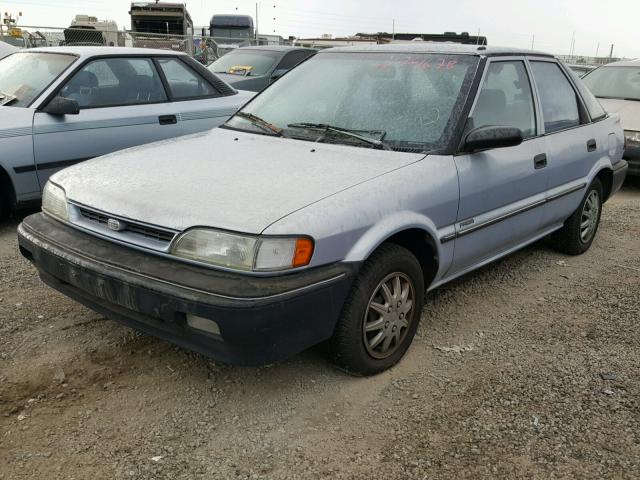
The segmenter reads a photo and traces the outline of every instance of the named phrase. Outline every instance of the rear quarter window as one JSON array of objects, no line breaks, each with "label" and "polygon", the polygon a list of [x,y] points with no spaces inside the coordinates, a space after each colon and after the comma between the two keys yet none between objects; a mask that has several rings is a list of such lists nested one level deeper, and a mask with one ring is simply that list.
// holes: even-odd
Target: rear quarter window
[{"label": "rear quarter window", "polygon": [[592,120],[595,121],[606,117],[606,112],[597,99],[576,72],[569,68],[566,68],[573,80],[583,100]]}]

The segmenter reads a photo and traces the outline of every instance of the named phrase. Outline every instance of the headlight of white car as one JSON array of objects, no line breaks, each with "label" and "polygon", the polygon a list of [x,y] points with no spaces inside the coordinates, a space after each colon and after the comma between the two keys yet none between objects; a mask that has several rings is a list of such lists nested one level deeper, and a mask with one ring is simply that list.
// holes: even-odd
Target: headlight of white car
[{"label": "headlight of white car", "polygon": [[67,201],[65,191],[61,188],[51,182],[47,182],[43,191],[42,210],[51,215],[65,221],[69,220]]},{"label": "headlight of white car", "polygon": [[309,264],[313,251],[314,245],[311,239],[304,237],[259,237],[205,229],[195,229],[186,232],[178,238],[172,249],[173,254],[183,258],[236,270],[249,271],[277,271],[305,266]]},{"label": "headlight of white car", "polygon": [[640,131],[625,130],[624,134],[625,138],[625,147],[627,148],[631,147],[632,148],[640,148]]}]

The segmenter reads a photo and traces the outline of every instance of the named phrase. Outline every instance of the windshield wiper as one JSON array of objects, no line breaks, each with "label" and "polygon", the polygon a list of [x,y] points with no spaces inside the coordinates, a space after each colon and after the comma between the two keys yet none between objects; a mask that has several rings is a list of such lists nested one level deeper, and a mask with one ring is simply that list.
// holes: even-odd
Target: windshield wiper
[{"label": "windshield wiper", "polygon": [[[386,131],[374,130],[360,130],[350,129],[319,123],[309,123],[304,122],[300,123],[293,123],[288,125],[289,128],[297,128],[313,130],[318,130],[326,132],[332,132],[340,134],[347,137],[356,139],[380,149],[390,150],[390,147],[383,142],[383,140],[386,135]],[[378,134],[380,138],[377,139],[366,136],[366,133]]]},{"label": "windshield wiper", "polygon": [[236,115],[247,120],[254,125],[264,130],[269,132],[274,135],[282,137],[284,136],[282,129],[253,114],[244,112],[237,112]]}]

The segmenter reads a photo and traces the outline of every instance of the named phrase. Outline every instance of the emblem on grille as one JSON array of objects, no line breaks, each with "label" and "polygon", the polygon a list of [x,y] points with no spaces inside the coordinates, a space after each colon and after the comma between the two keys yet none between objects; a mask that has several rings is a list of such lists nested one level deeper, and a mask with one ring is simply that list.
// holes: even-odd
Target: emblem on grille
[{"label": "emblem on grille", "polygon": [[125,224],[116,219],[109,218],[107,222],[107,226],[110,230],[118,232],[124,230],[125,228]]}]

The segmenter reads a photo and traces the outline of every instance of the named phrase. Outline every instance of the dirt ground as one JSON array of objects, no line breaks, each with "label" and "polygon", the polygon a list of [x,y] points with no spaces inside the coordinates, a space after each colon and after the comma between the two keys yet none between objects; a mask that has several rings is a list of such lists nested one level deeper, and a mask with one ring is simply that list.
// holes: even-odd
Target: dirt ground
[{"label": "dirt ground", "polygon": [[86,479],[349,478],[412,479],[465,478],[640,478],[640,181],[629,185],[605,206],[601,227],[591,251],[580,257],[558,255],[542,242],[429,294],[417,337],[408,355],[396,368],[370,379],[352,378],[334,369],[317,348],[285,362],[261,368],[239,368],[220,364],[108,321],[41,284],[33,268],[17,252],[15,230],[18,220],[0,225],[0,479],[42,478]]}]

